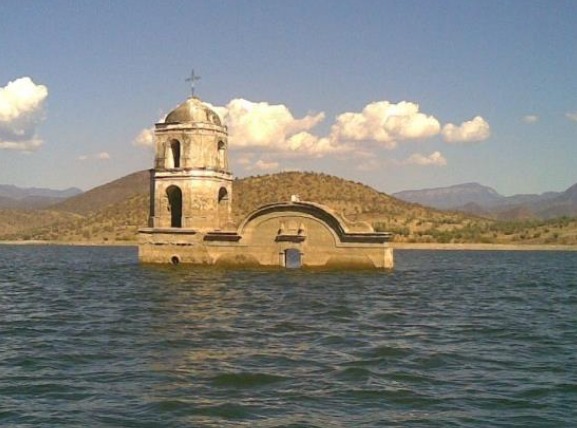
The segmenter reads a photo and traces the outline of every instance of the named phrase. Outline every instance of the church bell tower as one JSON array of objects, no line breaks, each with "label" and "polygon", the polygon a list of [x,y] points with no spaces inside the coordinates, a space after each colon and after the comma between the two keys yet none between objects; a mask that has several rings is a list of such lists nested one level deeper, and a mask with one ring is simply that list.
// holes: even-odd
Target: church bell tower
[{"label": "church bell tower", "polygon": [[204,232],[225,230],[231,219],[232,175],[229,169],[227,131],[219,116],[197,97],[192,96],[168,114],[165,120],[155,125],[156,154],[154,168],[151,172],[150,210],[149,227],[156,229],[183,229]]}]

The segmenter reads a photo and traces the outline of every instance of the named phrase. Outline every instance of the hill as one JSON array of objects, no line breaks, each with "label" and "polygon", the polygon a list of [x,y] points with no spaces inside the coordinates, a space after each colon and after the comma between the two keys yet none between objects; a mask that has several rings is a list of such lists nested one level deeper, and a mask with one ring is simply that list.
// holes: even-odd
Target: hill
[{"label": "hill", "polygon": [[89,215],[113,204],[117,204],[140,194],[147,194],[149,190],[149,172],[147,170],[134,173],[95,188],[79,195],[70,198],[61,203],[55,205],[50,208],[53,210],[63,212],[70,212],[82,215]]},{"label": "hill", "polygon": [[[299,195],[302,200],[314,201],[328,206],[351,220],[361,220],[369,222],[378,230],[390,231],[395,234],[395,240],[402,242],[452,242],[519,243],[538,244],[542,243],[577,244],[577,220],[568,218],[542,221],[529,218],[523,221],[498,221],[458,212],[436,210],[397,199],[362,184],[324,174],[305,172],[284,172],[274,174],[238,179],[233,182],[233,218],[238,223],[247,214],[261,205],[277,201],[290,200],[291,195]],[[136,231],[147,224],[149,183],[148,171],[140,171],[72,198],[47,210],[34,211],[21,215],[16,211],[0,212],[0,239],[20,239],[107,242],[136,240]],[[15,225],[15,218],[23,218]],[[471,207],[471,211],[476,212],[477,208]]]},{"label": "hill", "polygon": [[[238,223],[246,214],[262,205],[277,201],[290,200],[291,195],[298,194],[302,199],[322,203],[343,214],[351,220],[364,220],[375,224],[378,228],[400,232],[411,230],[422,231],[440,224],[466,224],[470,221],[463,214],[443,212],[398,200],[362,184],[323,174],[296,172],[287,172],[276,174],[238,179],[233,182],[233,218]],[[147,224],[149,183],[147,171],[140,171],[71,198],[50,208],[51,216],[61,212],[62,217],[49,225],[31,223],[29,228],[11,233],[4,233],[3,239],[16,239],[24,233],[34,239],[62,240],[66,241],[87,240],[109,241],[134,239],[137,229]],[[76,215],[71,221],[70,214]]]},{"label": "hill", "polygon": [[35,196],[39,197],[66,198],[82,193],[83,190],[73,187],[63,190],[58,190],[43,188],[23,188],[12,185],[0,185],[0,197],[5,197],[15,199],[21,199],[27,197]]},{"label": "hill", "polygon": [[505,198],[492,188],[476,183],[466,183],[452,186],[417,190],[411,190],[394,193],[393,196],[402,200],[440,209],[454,209],[466,206],[470,204],[474,204],[485,209],[497,204]]},{"label": "hill", "polygon": [[63,201],[68,198],[83,193],[79,188],[71,188],[63,190],[56,190],[44,188],[23,188],[12,185],[0,185],[0,209],[18,209],[25,210],[46,208],[47,207]]},{"label": "hill", "polygon": [[439,209],[445,209],[477,214],[490,218],[501,220],[551,219],[564,216],[577,216],[577,183],[563,192],[546,192],[542,194],[528,194],[508,196],[503,196],[492,188],[475,183],[467,183],[446,187],[405,191],[393,194],[393,196],[406,201],[412,202]]}]

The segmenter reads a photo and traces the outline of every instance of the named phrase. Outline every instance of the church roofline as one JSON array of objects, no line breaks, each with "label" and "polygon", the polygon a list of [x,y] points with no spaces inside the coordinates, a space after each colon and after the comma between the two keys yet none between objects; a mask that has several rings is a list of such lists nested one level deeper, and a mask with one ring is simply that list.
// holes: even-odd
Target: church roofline
[{"label": "church roofline", "polygon": [[[349,222],[326,206],[312,202],[298,201],[273,203],[262,206],[247,215],[238,228],[238,234],[242,235],[250,222],[261,216],[272,214],[295,211],[310,215],[326,223],[332,229],[342,242],[364,242],[368,241],[379,242],[388,242],[392,237],[392,233],[386,232],[375,232],[369,224],[364,222],[353,223]],[[349,230],[355,226],[360,226],[363,230],[355,231]]]}]

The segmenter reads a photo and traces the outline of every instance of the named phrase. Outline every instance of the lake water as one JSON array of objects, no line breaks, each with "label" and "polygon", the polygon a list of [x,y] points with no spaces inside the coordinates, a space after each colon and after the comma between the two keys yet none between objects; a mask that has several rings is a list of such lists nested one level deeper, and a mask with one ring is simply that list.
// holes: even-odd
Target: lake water
[{"label": "lake water", "polygon": [[395,272],[228,271],[177,266],[139,266],[134,248],[0,246],[0,425],[15,427],[415,427],[571,427],[577,425],[577,252],[493,252],[397,251]]}]

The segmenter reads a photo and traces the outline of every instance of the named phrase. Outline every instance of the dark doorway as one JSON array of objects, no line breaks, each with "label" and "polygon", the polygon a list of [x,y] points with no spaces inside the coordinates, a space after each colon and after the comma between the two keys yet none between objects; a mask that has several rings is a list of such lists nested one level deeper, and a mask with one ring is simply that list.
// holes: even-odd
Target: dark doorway
[{"label": "dark doorway", "polygon": [[292,248],[294,249],[289,249],[285,250],[285,267],[291,269],[296,269],[301,268],[302,264],[301,256],[302,256],[300,250],[296,249]]},{"label": "dark doorway", "polygon": [[180,188],[176,186],[171,186],[167,188],[168,203],[168,207],[170,211],[171,215],[171,227],[179,228],[182,227],[182,192]]}]

